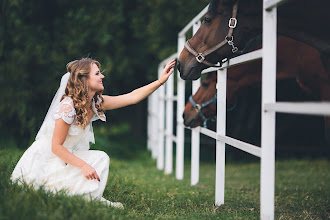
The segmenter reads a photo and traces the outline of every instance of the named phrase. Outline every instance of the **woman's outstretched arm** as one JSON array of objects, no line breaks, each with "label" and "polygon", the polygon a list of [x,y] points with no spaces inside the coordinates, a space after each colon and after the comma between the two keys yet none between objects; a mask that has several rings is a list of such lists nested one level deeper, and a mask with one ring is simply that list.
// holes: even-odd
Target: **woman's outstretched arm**
[{"label": "woman's outstretched arm", "polygon": [[70,124],[68,124],[61,118],[56,120],[55,125],[52,141],[52,147],[51,149],[53,153],[65,162],[69,164],[77,167],[81,169],[83,175],[88,179],[96,179],[100,181],[99,177],[94,168],[88,164],[84,161],[74,155],[66,149],[63,145],[69,130]]},{"label": "woman's outstretched arm", "polygon": [[153,92],[166,82],[169,77],[173,72],[174,71],[173,69],[175,65],[175,60],[171,60],[165,67],[159,79],[147,85],[134,90],[131,92],[123,95],[115,96],[107,96],[105,95],[103,96],[104,100],[104,106],[105,110],[108,110],[115,109],[119,108],[138,103],[147,97]]}]

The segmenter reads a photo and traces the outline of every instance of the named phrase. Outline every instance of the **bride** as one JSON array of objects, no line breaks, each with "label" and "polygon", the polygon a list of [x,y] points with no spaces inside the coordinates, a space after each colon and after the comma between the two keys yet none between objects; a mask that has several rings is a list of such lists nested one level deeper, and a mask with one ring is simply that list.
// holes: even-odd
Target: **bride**
[{"label": "bride", "polygon": [[70,62],[67,66],[67,73],[62,77],[60,86],[52,102],[47,114],[34,142],[25,152],[18,162],[11,176],[12,181],[20,183],[24,182],[31,185],[36,188],[42,187],[55,193],[60,190],[65,190],[70,195],[82,195],[88,199],[97,199],[111,206],[119,208],[123,208],[122,204],[118,202],[111,202],[102,197],[108,177],[110,160],[108,156],[105,152],[96,150],[89,150],[89,143],[95,143],[92,127],[92,122],[99,119],[106,122],[104,111],[119,108],[137,103],[147,97],[164,83],[173,72],[173,68],[175,64],[175,60],[170,61],[165,67],[159,79],[147,85],[137,89],[127,94],[116,96],[107,96],[102,94],[104,89],[102,81],[104,77],[100,71],[100,63],[90,58],[83,58]]}]

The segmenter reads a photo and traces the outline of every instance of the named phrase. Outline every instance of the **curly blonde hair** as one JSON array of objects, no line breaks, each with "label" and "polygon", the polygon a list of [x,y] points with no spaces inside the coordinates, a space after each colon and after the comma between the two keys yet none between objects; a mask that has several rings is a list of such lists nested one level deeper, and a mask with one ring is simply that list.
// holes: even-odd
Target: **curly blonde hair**
[{"label": "curly blonde hair", "polygon": [[[65,90],[65,94],[62,97],[61,101],[66,97],[72,98],[74,106],[76,113],[77,120],[80,127],[84,128],[87,126],[88,114],[87,97],[88,91],[87,80],[89,77],[89,72],[90,74],[92,64],[96,64],[100,69],[100,63],[97,61],[90,58],[81,58],[83,59],[73,61],[67,64],[67,71],[71,73]],[[104,111],[103,104],[103,99],[102,95],[103,91],[95,92],[94,98],[95,102],[95,106],[97,110],[98,114],[100,114]],[[98,99],[102,99],[100,103],[97,103]]]}]

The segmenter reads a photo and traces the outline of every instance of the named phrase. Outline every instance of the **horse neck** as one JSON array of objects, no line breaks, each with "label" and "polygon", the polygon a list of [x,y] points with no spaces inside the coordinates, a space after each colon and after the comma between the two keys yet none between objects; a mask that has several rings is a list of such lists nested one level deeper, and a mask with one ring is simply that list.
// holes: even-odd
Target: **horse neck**
[{"label": "horse neck", "polygon": [[[262,4],[252,4],[252,6],[250,1],[240,1],[238,9],[238,13],[237,17],[238,23],[239,28],[235,29],[233,34],[235,39],[239,39],[239,40],[242,44],[238,45],[240,49],[243,49],[248,41],[262,34]],[[253,1],[251,2],[255,2],[257,1]]]}]

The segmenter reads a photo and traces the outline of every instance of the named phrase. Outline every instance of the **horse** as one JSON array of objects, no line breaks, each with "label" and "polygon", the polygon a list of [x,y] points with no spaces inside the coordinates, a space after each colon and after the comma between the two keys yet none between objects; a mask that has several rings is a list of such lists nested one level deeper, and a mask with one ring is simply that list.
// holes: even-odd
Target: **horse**
[{"label": "horse", "polygon": [[[221,62],[224,58],[228,58],[246,52],[246,48],[249,42],[262,33],[262,0],[246,0],[242,1],[234,0],[211,0],[209,6],[208,11],[200,27],[193,37],[187,41],[179,57],[177,67],[180,73],[180,77],[185,80],[195,80],[200,78],[202,70],[210,66],[214,66],[217,61]],[[330,75],[330,24],[329,26],[330,14],[328,11],[330,7],[330,1],[318,0],[291,0],[278,8],[278,34],[306,43],[318,50],[327,73]]]},{"label": "horse", "polygon": [[[282,36],[278,36],[277,41],[277,80],[294,79],[302,90],[307,94],[315,99],[330,100],[330,78],[323,65],[321,60],[320,53],[314,48],[304,43]],[[216,90],[217,76],[216,72],[212,72],[203,80],[200,87],[195,94],[191,96],[185,107],[183,115],[185,126],[193,128],[205,124],[208,120],[213,118],[216,114]],[[237,102],[238,97],[250,86],[261,83],[261,60],[255,60],[255,61],[232,67],[228,69],[227,80],[227,104],[228,108],[232,108]],[[328,141],[329,132],[326,131],[326,137]],[[198,108],[196,104],[200,104]]]}]

